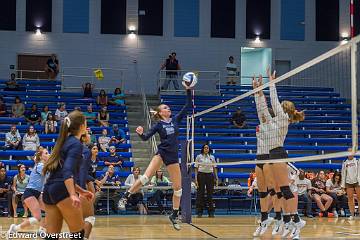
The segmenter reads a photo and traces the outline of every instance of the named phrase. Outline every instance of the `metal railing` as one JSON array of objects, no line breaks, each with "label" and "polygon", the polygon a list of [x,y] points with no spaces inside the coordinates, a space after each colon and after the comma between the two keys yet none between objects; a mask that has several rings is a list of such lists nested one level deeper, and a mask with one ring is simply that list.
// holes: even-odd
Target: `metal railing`
[{"label": "metal railing", "polygon": [[182,92],[185,90],[181,83],[183,75],[188,72],[194,72],[197,76],[198,80],[197,84],[195,88],[198,93],[220,93],[220,84],[221,76],[220,71],[205,71],[183,70],[160,70],[158,80],[158,88],[161,94],[167,93],[172,94],[178,92]]},{"label": "metal railing", "polygon": [[[17,72],[16,73],[16,79],[19,80],[44,80],[48,79],[45,75],[46,72],[43,70],[29,70],[17,69],[13,71]],[[56,80],[55,78],[54,80]]]},{"label": "metal railing", "polygon": [[[86,83],[90,83],[96,86],[96,89],[103,89],[106,91],[113,91],[116,87],[120,87],[124,92],[125,73],[126,69],[101,67],[63,67],[61,71],[61,81],[63,90],[77,90],[82,89],[82,85]],[[100,80],[96,78],[94,71],[98,70],[100,69],[103,73],[103,79]]]}]

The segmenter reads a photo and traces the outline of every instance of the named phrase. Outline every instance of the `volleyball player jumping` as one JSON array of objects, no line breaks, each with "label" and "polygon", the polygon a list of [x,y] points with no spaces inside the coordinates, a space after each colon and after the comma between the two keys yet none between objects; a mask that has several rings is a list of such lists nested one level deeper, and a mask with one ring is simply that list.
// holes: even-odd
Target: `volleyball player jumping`
[{"label": "volleyball player jumping", "polygon": [[49,158],[49,154],[47,149],[43,148],[39,148],[36,153],[34,158],[35,164],[31,172],[29,182],[26,188],[23,196],[24,202],[29,208],[30,212],[32,213],[32,217],[23,221],[20,225],[12,224],[8,231],[8,235],[15,233],[27,227],[37,225],[35,224],[40,224],[39,232],[45,232],[44,223],[41,223],[41,210],[45,210],[44,207],[44,202],[43,204],[41,193],[43,189],[45,178],[42,174],[42,170],[45,162],[47,162]]},{"label": "volleyball player jumping", "polygon": [[191,105],[191,92],[189,87],[186,87],[187,96],[185,105],[179,113],[171,119],[171,111],[168,105],[162,104],[155,109],[156,112],[154,118],[159,121],[146,133],[144,133],[143,127],[139,126],[136,131],[142,140],[146,141],[152,136],[157,133],[159,134],[161,143],[158,146],[158,151],[151,161],[145,172],[130,188],[120,200],[118,204],[119,209],[124,210],[127,202],[131,194],[137,192],[143,185],[147,184],[149,180],[161,166],[164,163],[170,176],[174,192],[173,195],[173,211],[169,218],[175,229],[180,230],[181,228],[177,220],[181,196],[182,196],[181,175],[178,157],[178,148],[179,144],[178,140],[179,130],[179,125],[182,119],[186,116],[187,110]]},{"label": "volleyball player jumping", "polygon": [[[288,130],[289,124],[303,121],[305,117],[303,111],[299,112],[295,109],[294,102],[286,101],[279,102],[275,85],[272,81],[275,79],[275,71],[272,75],[268,67],[267,72],[270,83],[270,98],[273,111],[275,116],[270,123],[270,142],[269,140],[270,147],[269,149],[270,159],[282,159],[288,157],[286,150],[284,148],[284,143]],[[275,184],[275,189],[279,198],[283,197],[284,201],[283,205],[284,213],[283,220],[285,224],[282,236],[285,236],[292,231],[291,219],[292,217],[297,231],[300,232],[300,229],[304,227],[306,221],[300,221],[297,210],[297,204],[292,204],[294,195],[291,191],[289,184],[290,182],[286,163],[276,163],[271,165],[271,169],[273,173]]]},{"label": "volleyball player jumping", "polygon": [[51,173],[44,187],[43,196],[43,200],[45,204],[45,210],[47,218],[47,233],[53,235],[48,235],[47,239],[59,239],[56,235],[61,232],[63,221],[65,220],[71,233],[73,233],[73,239],[84,239],[84,220],[79,195],[90,200],[94,197],[93,193],[83,189],[74,182],[79,178],[80,167],[82,162],[83,145],[80,140],[82,135],[86,133],[86,120],[84,115],[78,111],[73,111],[65,118],[61,125],[60,133],[55,146],[49,159],[46,163],[43,170],[43,174]]}]

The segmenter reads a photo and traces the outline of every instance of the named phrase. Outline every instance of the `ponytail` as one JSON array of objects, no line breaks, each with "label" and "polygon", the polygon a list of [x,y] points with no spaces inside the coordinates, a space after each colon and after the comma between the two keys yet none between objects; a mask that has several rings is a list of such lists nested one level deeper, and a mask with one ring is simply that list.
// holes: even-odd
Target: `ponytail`
[{"label": "ponytail", "polygon": [[304,111],[300,111],[300,112],[295,109],[295,106],[293,102],[284,100],[281,104],[283,108],[284,112],[288,114],[290,123],[297,123],[304,120],[305,119],[305,115]]},{"label": "ponytail", "polygon": [[85,124],[85,117],[80,111],[74,110],[76,111],[71,112],[64,120],[61,125],[60,131],[54,149],[53,149],[49,159],[44,165],[42,173],[46,176],[47,172],[52,172],[57,169],[59,165],[61,160],[60,157],[60,153],[65,141],[70,134],[76,135],[79,131],[81,125]]},{"label": "ponytail", "polygon": [[158,121],[162,120],[162,118],[159,113],[160,113],[160,106],[162,105],[157,106],[154,110],[152,109],[150,109],[150,114],[152,119],[156,121]]},{"label": "ponytail", "polygon": [[290,114],[290,119],[291,123],[297,123],[301,121],[304,121],[305,117],[305,115],[304,111],[301,111],[299,112],[295,110],[291,116]]}]

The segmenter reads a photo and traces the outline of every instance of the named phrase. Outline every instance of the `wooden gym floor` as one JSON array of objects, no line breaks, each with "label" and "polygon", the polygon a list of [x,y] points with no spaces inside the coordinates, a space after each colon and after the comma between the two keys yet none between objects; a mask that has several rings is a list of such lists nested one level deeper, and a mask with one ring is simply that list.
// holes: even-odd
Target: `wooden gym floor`
[{"label": "wooden gym floor", "polygon": [[[217,216],[213,218],[204,217],[199,219],[194,217],[192,225],[186,224],[182,224],[182,230],[178,231],[174,230],[165,216],[98,216],[90,239],[94,240],[111,239],[161,239],[165,240],[170,239],[231,239],[253,239],[252,234],[257,225],[255,216]],[[360,239],[360,220],[350,222],[344,218],[334,219],[336,218],[316,218],[310,219],[304,218],[308,223],[301,233],[301,239]],[[22,218],[15,219],[5,218],[0,218],[1,231],[6,231],[10,224],[22,222]],[[269,230],[263,237],[257,239],[281,239],[279,236],[272,238]],[[68,231],[65,222],[63,231]],[[28,232],[33,232],[30,228]]]}]

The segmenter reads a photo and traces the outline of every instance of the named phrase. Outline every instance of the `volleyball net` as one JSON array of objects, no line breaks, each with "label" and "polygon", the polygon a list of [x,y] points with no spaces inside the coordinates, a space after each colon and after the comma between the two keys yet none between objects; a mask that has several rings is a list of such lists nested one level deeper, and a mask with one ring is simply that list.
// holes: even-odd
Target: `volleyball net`
[{"label": "volleyball net", "polygon": [[[357,82],[360,72],[359,55],[360,35],[346,43],[339,46],[319,56],[280,76],[275,75],[276,68],[269,69],[269,76],[261,76],[254,72],[253,85],[230,86],[220,85],[220,96],[196,96],[194,102],[195,107],[194,114],[187,117],[186,128],[186,136],[188,151],[187,161],[190,166],[204,144],[209,144],[213,154],[221,166],[276,162],[305,162],[322,160],[322,163],[332,163],[343,160],[350,154],[354,153],[358,154],[358,94],[359,86]],[[266,148],[272,149],[283,145],[289,157],[273,160],[256,160],[256,155],[266,153]],[[281,140],[281,135],[286,135],[285,142]],[[285,127],[290,122],[288,129]]]}]

